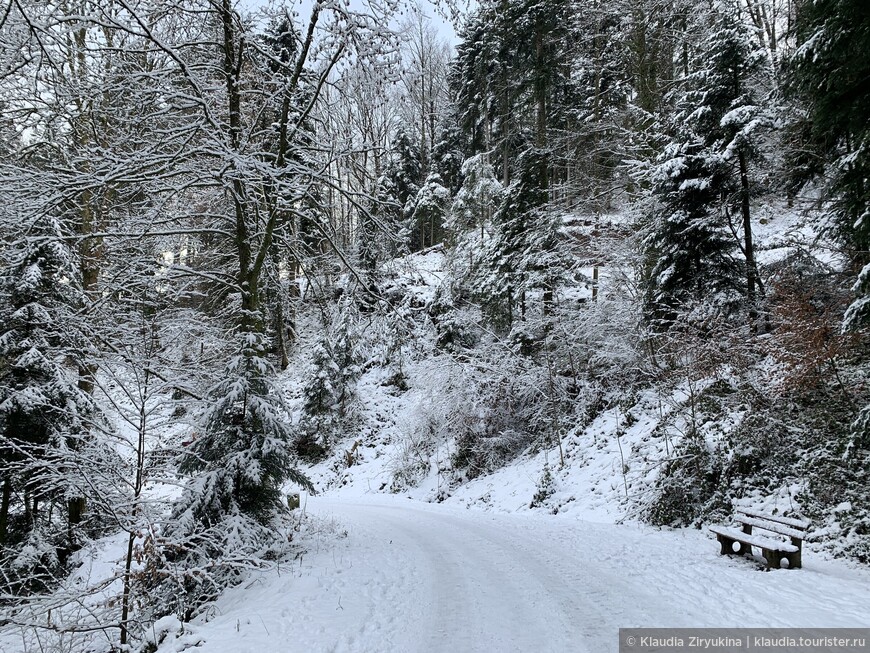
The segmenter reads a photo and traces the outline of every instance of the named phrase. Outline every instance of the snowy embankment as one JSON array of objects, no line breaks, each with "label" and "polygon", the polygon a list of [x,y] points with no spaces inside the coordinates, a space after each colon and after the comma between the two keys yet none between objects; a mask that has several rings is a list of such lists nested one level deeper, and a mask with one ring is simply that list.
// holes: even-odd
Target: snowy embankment
[{"label": "snowy embankment", "polygon": [[660,531],[637,525],[613,525],[527,514],[494,514],[453,506],[426,504],[400,497],[366,496],[355,499],[313,498],[306,509],[317,517],[332,517],[347,530],[347,536],[308,553],[280,573],[253,579],[226,594],[217,604],[208,623],[190,624],[181,640],[165,640],[158,653],[177,652],[182,641],[200,643],[194,650],[203,653],[325,652],[582,651],[601,653],[617,650],[619,627],[870,627],[870,571],[807,555],[802,570],[763,572],[749,560],[719,556],[716,542],[698,530]]},{"label": "snowy embankment", "polygon": [[[173,617],[163,618],[152,630],[158,653],[189,651],[224,653],[511,651],[617,651],[620,627],[870,627],[870,569],[831,558],[814,541],[826,525],[816,524],[805,547],[803,570],[764,570],[761,561],[719,556],[719,544],[706,529],[654,529],[638,522],[654,496],[657,477],[685,433],[694,430],[711,448],[744,417],[736,408],[715,421],[692,422],[698,394],[713,381],[707,378],[639,391],[565,427],[558,442],[535,442],[497,469],[473,476],[453,465],[457,447],[448,414],[460,404],[469,417],[478,409],[466,396],[467,370],[451,356],[434,350],[426,332],[405,360],[406,385],[399,389],[390,379],[394,372],[377,365],[367,366],[357,384],[361,412],[356,426],[337,442],[328,458],[307,470],[321,494],[304,502],[311,520],[294,541],[304,553],[295,560],[282,561],[278,569],[252,576],[183,628]],[[427,305],[445,274],[440,249],[406,259],[398,274],[417,305]],[[74,577],[94,586],[120,568],[124,541],[107,537]],[[797,510],[798,483],[747,493],[733,503],[779,512]],[[283,380],[290,406],[300,407],[308,341],[296,348],[300,358]],[[786,232],[782,223],[760,238],[767,261],[782,257],[802,235],[797,222],[782,247],[772,236]],[[0,652],[35,651],[10,629],[0,635]],[[534,501],[549,473],[546,497]],[[727,369],[719,380],[728,384]]]},{"label": "snowy embankment", "polygon": [[[508,513],[529,510],[547,472],[551,476],[545,498],[531,509],[602,522],[642,519],[657,496],[656,484],[663,467],[673,459],[685,433],[695,432],[712,452],[748,415],[746,406],[738,404],[695,419],[700,395],[717,382],[730,393],[734,374],[726,364],[709,377],[693,377],[600,398],[600,406],[564,419],[558,441],[536,441],[505,463],[478,475],[456,469],[456,422],[471,421],[486,409],[466,386],[475,381],[467,363],[433,347],[434,335],[421,329],[417,344],[421,351],[411,351],[403,368],[407,386],[400,390],[389,383],[390,373],[378,366],[368,367],[357,383],[361,417],[359,426],[338,443],[329,458],[307,471],[319,489],[332,495],[353,497],[361,493],[392,493],[427,502],[442,502]],[[793,211],[782,206],[763,206],[757,207],[759,222],[755,226],[759,254],[769,266],[798,251],[809,251],[823,260],[828,253],[816,242],[818,235]],[[394,261],[396,282],[420,306],[431,302],[440,283],[450,276],[443,249],[435,248]],[[736,504],[778,513],[802,511],[796,497],[804,487],[800,481],[746,493]],[[577,310],[590,312],[611,300],[614,271],[605,266],[600,271],[599,304],[582,303]],[[589,298],[587,281],[564,289],[564,293]],[[300,379],[288,378],[291,403],[299,403]],[[618,214],[609,217],[613,229],[629,222],[629,216]],[[623,331],[633,327],[623,317],[614,327]],[[576,404],[593,403],[587,396],[579,396]],[[589,223],[574,215],[573,225]],[[500,354],[508,359],[512,354],[506,346]],[[577,336],[569,328],[564,338]],[[573,226],[575,231],[593,227]],[[607,329],[596,322],[595,330]],[[763,364],[757,374],[767,373]]]}]

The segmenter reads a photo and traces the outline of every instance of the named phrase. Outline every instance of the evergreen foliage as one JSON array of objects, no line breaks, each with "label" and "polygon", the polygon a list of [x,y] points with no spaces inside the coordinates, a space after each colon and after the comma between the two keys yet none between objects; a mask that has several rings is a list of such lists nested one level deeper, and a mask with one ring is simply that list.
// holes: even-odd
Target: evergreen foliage
[{"label": "evergreen foliage", "polygon": [[560,246],[559,225],[557,217],[548,207],[547,175],[549,158],[546,151],[532,149],[523,153],[519,163],[517,177],[504,192],[499,206],[493,216],[494,233],[485,250],[480,268],[476,273],[475,288],[487,307],[490,316],[497,325],[510,326],[515,319],[524,315],[527,308],[527,292],[541,291],[545,303],[552,300],[552,295],[566,269],[564,251]]},{"label": "evergreen foliage", "polygon": [[806,162],[804,178],[823,175],[823,182],[834,208],[833,213],[836,234],[849,246],[853,265],[859,269],[870,261],[870,187],[867,182],[870,171],[870,116],[866,110],[870,97],[870,17],[866,3],[859,0],[816,0],[799,4],[795,33],[799,46],[789,65],[788,88],[806,112],[796,132],[802,137],[795,146],[805,152],[810,151],[815,158]]},{"label": "evergreen foliage", "polygon": [[[870,15],[866,3],[856,0],[819,0],[799,4],[795,29],[798,46],[788,68],[788,90],[806,111],[793,130],[798,135],[794,160],[803,165],[798,170],[798,180],[805,183],[820,177],[833,207],[831,212],[833,231],[846,246],[851,268],[859,274],[853,289],[858,297],[844,315],[844,329],[858,331],[870,323],[870,177],[870,114],[866,109],[870,100]],[[870,406],[865,405],[852,425],[856,440],[866,440],[867,416]]]},{"label": "evergreen foliage", "polygon": [[360,267],[372,281],[378,277],[379,266],[390,258],[408,250],[410,234],[403,218],[403,203],[399,195],[399,191],[391,174],[386,174],[379,177],[376,182],[372,206],[365,206],[359,213],[357,245]]},{"label": "evergreen foliage", "polygon": [[323,336],[316,344],[312,353],[304,393],[300,431],[296,441],[296,447],[300,454],[310,459],[317,460],[329,452],[337,440],[354,422],[357,410],[355,384],[360,375],[362,360],[359,337],[355,330],[355,314],[350,303],[345,303],[337,311]]},{"label": "evergreen foliage", "polygon": [[444,222],[450,203],[450,192],[443,184],[441,177],[436,173],[430,173],[425,182],[418,192],[414,204],[414,210],[412,215],[413,233],[419,234],[419,248],[423,249],[434,245],[441,241],[444,228]]},{"label": "evergreen foliage", "polygon": [[653,191],[657,201],[656,210],[644,240],[645,252],[650,269],[648,273],[646,303],[647,319],[664,327],[672,323],[679,314],[687,312],[701,299],[715,297],[734,289],[737,269],[733,256],[735,245],[725,226],[720,204],[723,188],[728,188],[729,177],[725,163],[718,157],[708,155],[700,143],[668,144],[653,174]]},{"label": "evergreen foliage", "polygon": [[388,188],[394,198],[399,210],[397,218],[403,226],[403,230],[408,239],[401,246],[400,251],[416,251],[421,248],[424,236],[414,222],[413,216],[415,208],[415,201],[423,183],[423,168],[419,149],[412,141],[410,137],[406,132],[402,131],[396,137],[392,146],[392,163],[387,175],[391,182]]},{"label": "evergreen foliage", "polygon": [[[147,592],[162,599],[165,603],[156,616],[172,611],[183,621],[189,621],[204,604],[215,599],[224,588],[242,580],[244,566],[256,567],[282,546],[282,488],[289,481],[313,493],[314,489],[308,478],[294,466],[293,442],[295,434],[290,425],[289,414],[274,384],[274,370],[265,357],[262,339],[255,334],[242,335],[240,351],[228,361],[223,377],[208,393],[209,404],[201,416],[201,430],[178,460],[178,472],[187,476],[182,495],[174,504],[172,515],[159,539],[145,553],[156,572],[143,578]],[[173,574],[163,575],[155,570],[168,566]]]},{"label": "evergreen foliage", "polygon": [[6,591],[18,592],[25,588],[42,587],[78,544],[77,524],[68,521],[67,502],[82,497],[82,472],[75,452],[88,445],[92,423],[98,416],[93,399],[79,388],[77,370],[66,362],[77,347],[69,327],[71,316],[81,303],[74,258],[64,243],[59,222],[47,218],[31,228],[29,233],[4,253],[12,262],[0,279],[0,463],[3,496],[0,512],[0,557],[14,572],[2,578]]},{"label": "evergreen foliage", "polygon": [[294,435],[288,425],[288,415],[271,378],[274,372],[263,355],[262,343],[255,334],[243,337],[242,350],[227,363],[225,378],[209,391],[210,404],[202,418],[202,432],[189,446],[179,462],[179,471],[184,474],[195,474],[175,512],[181,529],[192,533],[199,527],[211,528],[228,517],[241,515],[265,524],[280,503],[282,485],[287,479],[310,489],[311,485],[304,475],[293,467],[291,443]]},{"label": "evergreen foliage", "polygon": [[461,167],[462,184],[454,198],[446,228],[451,235],[451,240],[456,243],[466,232],[479,228],[483,229],[490,220],[493,207],[497,205],[502,188],[496,176],[487,154],[477,154],[465,160]]},{"label": "evergreen foliage", "polygon": [[[717,15],[712,32],[704,44],[704,65],[685,80],[686,88],[676,98],[677,109],[662,153],[651,173],[652,191],[657,203],[645,239],[648,274],[646,304],[647,318],[661,328],[666,328],[681,313],[690,312],[703,299],[715,298],[717,312],[729,311],[734,299],[728,293],[739,288],[736,249],[740,248],[745,257],[744,278],[748,279],[747,299],[754,303],[757,280],[749,212],[750,196],[748,162],[757,150],[758,133],[766,121],[750,84],[762,65],[764,55],[753,42],[747,29],[729,13]],[[732,214],[742,213],[743,239],[738,237]]]}]

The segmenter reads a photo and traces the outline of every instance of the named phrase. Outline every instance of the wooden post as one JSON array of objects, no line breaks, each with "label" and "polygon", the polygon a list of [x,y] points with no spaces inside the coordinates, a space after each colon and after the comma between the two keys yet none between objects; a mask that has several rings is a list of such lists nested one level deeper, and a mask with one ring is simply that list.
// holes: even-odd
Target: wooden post
[{"label": "wooden post", "polygon": [[596,264],[593,268],[592,287],[592,301],[596,301],[598,295],[599,273],[599,268]]}]

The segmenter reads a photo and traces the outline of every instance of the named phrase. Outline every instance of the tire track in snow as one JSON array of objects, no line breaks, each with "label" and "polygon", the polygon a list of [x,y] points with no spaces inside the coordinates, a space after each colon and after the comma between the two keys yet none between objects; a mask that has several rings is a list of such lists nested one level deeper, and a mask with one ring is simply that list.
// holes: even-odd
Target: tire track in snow
[{"label": "tire track in snow", "polygon": [[[601,608],[594,602],[583,598],[582,586],[563,576],[550,560],[539,558],[540,542],[518,541],[512,532],[474,522],[472,515],[459,517],[401,506],[344,504],[329,502],[328,507],[361,530],[374,534],[390,533],[392,544],[410,552],[416,572],[416,599],[425,605],[424,615],[411,627],[416,635],[405,650],[439,652],[470,651],[601,651],[605,641],[612,645],[617,632],[611,628],[602,633]],[[595,645],[587,648],[586,639],[595,639]]]}]

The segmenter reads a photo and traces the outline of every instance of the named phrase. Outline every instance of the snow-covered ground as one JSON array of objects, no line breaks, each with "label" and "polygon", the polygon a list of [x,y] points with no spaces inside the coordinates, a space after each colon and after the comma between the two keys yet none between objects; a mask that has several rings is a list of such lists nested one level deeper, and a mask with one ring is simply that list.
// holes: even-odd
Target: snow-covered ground
[{"label": "snow-covered ground", "polygon": [[[461,368],[447,356],[409,356],[406,364],[407,388],[400,390],[388,383],[389,371],[376,366],[366,370],[357,384],[362,412],[359,428],[338,443],[330,458],[307,470],[323,495],[306,500],[312,526],[299,538],[304,554],[227,592],[205,615],[184,626],[168,617],[154,626],[159,653],[225,653],[509,651],[617,651],[619,627],[870,627],[870,569],[827,556],[809,537],[802,570],[764,570],[760,561],[720,556],[718,542],[704,529],[657,530],[634,521],[636,509],[645,505],[663,461],[673,454],[674,438],[687,429],[688,397],[699,390],[680,384],[666,393],[642,392],[628,405],[599,412],[587,423],[570,425],[559,444],[530,447],[498,470],[469,479],[454,473],[449,462],[455,448],[444,416],[445,402],[463,401]],[[758,230],[760,257],[769,264],[794,251],[796,241],[809,248],[815,242],[795,212],[769,210]],[[430,301],[445,274],[443,252],[437,248],[396,263],[398,274],[418,306]],[[123,553],[123,538],[106,538],[74,578],[92,584],[115,573]],[[741,505],[772,510],[800,510],[793,502],[798,487],[784,487],[743,497]],[[288,402],[298,409],[303,381],[297,370],[284,378]],[[9,630],[0,633],[0,653],[31,650]],[[546,468],[552,475],[550,494],[538,507],[529,508]],[[733,423],[720,422],[697,430],[711,442]],[[601,273],[604,294],[609,272]]]},{"label": "snow-covered ground", "polygon": [[870,572],[806,553],[803,570],[765,570],[751,560],[718,555],[718,543],[707,533],[698,530],[660,531],[634,524],[621,526],[530,514],[498,514],[455,506],[427,504],[396,496],[370,495],[353,499],[311,498],[306,507],[311,515],[334,519],[348,534],[311,551],[281,573],[255,578],[220,599],[209,623],[193,623],[182,638],[166,640],[158,653],[173,653],[195,642],[200,653],[391,652],[553,651],[603,653],[617,650],[619,627],[870,627]]},{"label": "snow-covered ground", "polygon": [[[569,428],[559,447],[530,448],[496,472],[458,481],[450,472],[451,440],[438,421],[448,389],[461,381],[448,357],[429,357],[407,363],[408,389],[396,391],[377,367],[366,372],[358,383],[365,427],[337,447],[336,454],[308,471],[325,496],[309,499],[307,511],[348,533],[343,539],[318,541],[291,569],[247,583],[222,597],[209,623],[193,623],[191,636],[206,651],[357,651],[617,651],[619,627],[870,627],[870,569],[824,555],[810,539],[805,548],[803,570],[765,570],[762,561],[719,556],[719,544],[706,529],[657,530],[634,521],[632,509],[644,504],[663,460],[672,455],[674,442],[655,431],[666,421],[676,434],[686,430],[687,399],[700,388],[675,387],[670,394],[641,393],[632,405],[599,413],[590,423]],[[808,240],[794,211],[768,211],[758,240],[770,263],[793,251],[793,242]],[[424,304],[443,275],[440,250],[412,257],[415,274],[406,284]],[[740,505],[778,511],[795,509],[796,486],[745,496]],[[539,508],[529,509],[546,465],[553,475],[552,494]],[[717,434],[701,426],[700,433],[714,442]],[[788,243],[775,240],[784,233],[792,234]],[[720,430],[735,427],[725,422],[712,425]],[[344,462],[354,442],[352,465]],[[160,653],[176,650],[167,642]]]}]

